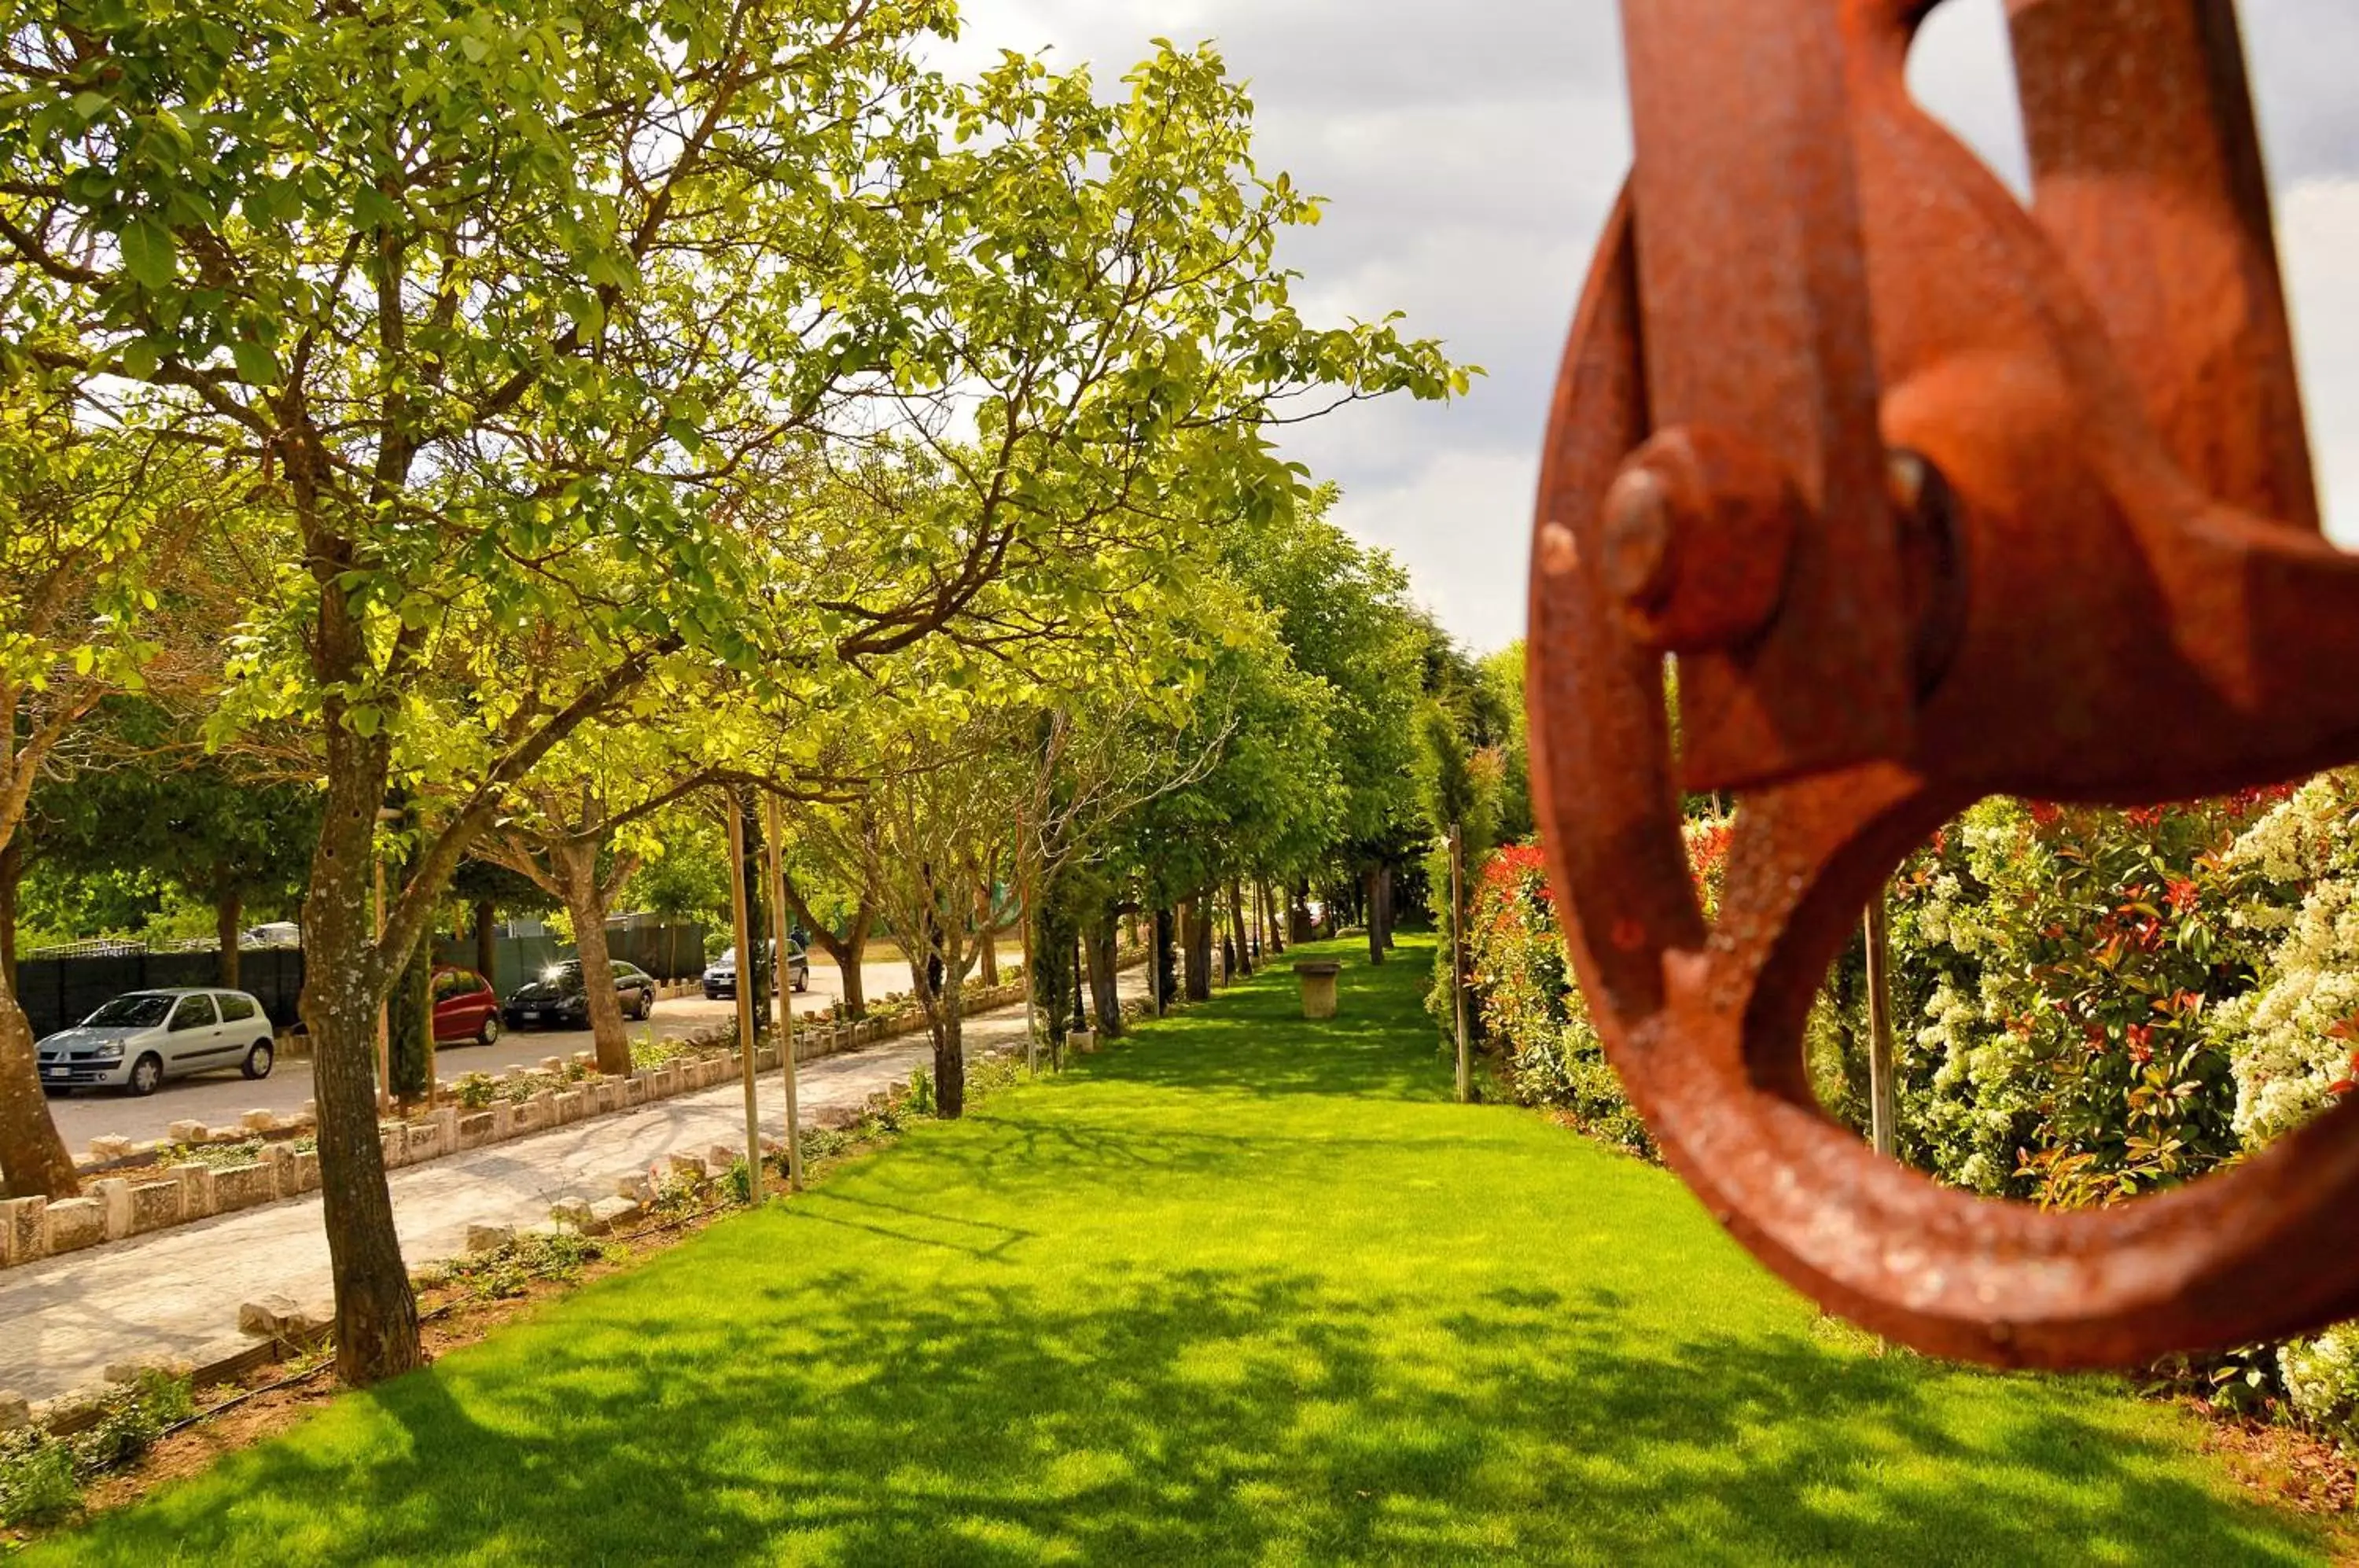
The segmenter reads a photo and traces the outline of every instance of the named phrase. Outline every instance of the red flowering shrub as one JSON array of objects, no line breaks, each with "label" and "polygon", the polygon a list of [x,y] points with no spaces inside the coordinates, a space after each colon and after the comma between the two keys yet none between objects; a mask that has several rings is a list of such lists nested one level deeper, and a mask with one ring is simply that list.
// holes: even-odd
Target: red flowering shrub
[{"label": "red flowering shrub", "polygon": [[2036,802],[1988,801],[1973,809],[1908,865],[1894,882],[1895,1018],[1899,1029],[1901,1152],[1910,1163],[1962,1185],[2063,1206],[2112,1201],[2202,1173],[2237,1152],[2236,1088],[2229,1057],[2207,1026],[2213,1008],[2252,988],[2258,956],[2250,923],[2238,917],[2251,877],[2227,858],[2239,832],[2283,793],[2256,792],[2228,800],[2114,812]]},{"label": "red flowering shrub", "polygon": [[[1519,1103],[1558,1108],[1584,1132],[1651,1157],[1654,1146],[1606,1060],[1573,978],[1541,851],[1533,844],[1503,846],[1486,860],[1475,879],[1469,926],[1474,1007],[1499,1058],[1501,1076]],[[1686,832],[1690,858],[1707,910],[1715,906],[1732,833],[1727,821],[1691,822]]]}]

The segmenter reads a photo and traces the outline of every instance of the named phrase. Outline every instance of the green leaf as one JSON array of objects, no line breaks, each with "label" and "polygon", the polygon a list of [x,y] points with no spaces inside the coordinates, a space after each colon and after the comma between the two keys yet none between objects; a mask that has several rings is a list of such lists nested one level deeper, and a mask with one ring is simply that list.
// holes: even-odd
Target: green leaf
[{"label": "green leaf", "polygon": [[135,280],[150,290],[161,290],[170,286],[175,274],[175,244],[169,230],[158,219],[144,216],[134,220],[122,233],[121,242],[124,263]]},{"label": "green leaf", "polygon": [[280,379],[279,368],[270,349],[263,343],[248,339],[241,339],[232,343],[231,350],[240,376],[250,384],[262,387],[276,386]]}]

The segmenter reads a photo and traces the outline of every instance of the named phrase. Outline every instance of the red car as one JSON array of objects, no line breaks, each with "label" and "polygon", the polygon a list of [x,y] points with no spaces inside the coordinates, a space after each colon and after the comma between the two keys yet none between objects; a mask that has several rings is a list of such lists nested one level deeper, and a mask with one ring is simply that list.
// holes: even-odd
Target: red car
[{"label": "red car", "polygon": [[488,982],[480,975],[465,968],[437,969],[433,976],[433,1030],[437,1044],[471,1042],[490,1045],[497,1042],[503,1028],[498,997]]}]

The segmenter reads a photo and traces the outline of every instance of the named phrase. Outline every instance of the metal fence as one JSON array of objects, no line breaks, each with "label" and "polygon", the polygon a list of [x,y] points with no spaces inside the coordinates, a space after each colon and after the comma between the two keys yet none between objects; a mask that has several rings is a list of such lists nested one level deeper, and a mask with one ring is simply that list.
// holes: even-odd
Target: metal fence
[{"label": "metal fence", "polygon": [[[74,1025],[116,995],[147,989],[221,985],[219,951],[149,951],[132,943],[94,942],[27,958],[18,965],[18,996],[38,1038]],[[665,982],[694,977],[703,971],[706,931],[699,925],[641,924],[607,931],[612,958],[633,964]],[[275,947],[243,949],[237,988],[254,994],[276,1026],[296,1025],[305,968],[301,949]],[[492,985],[504,996],[571,953],[571,948],[545,936],[498,938]],[[444,936],[435,940],[436,963],[473,969],[478,957],[473,942]]]},{"label": "metal fence", "polygon": [[[220,956],[217,951],[158,953],[131,950],[103,955],[27,959],[18,965],[17,994],[37,1038],[72,1026],[116,995],[137,990],[186,986],[208,987],[220,985]],[[294,1024],[303,979],[303,956],[299,949],[245,950],[241,954],[238,988],[254,994],[276,1026]]]},{"label": "metal fence", "polygon": [[[704,969],[707,932],[701,925],[643,924],[607,930],[610,958],[632,964],[666,982],[693,978]],[[571,947],[547,934],[525,937],[503,936],[496,940],[494,973],[487,976],[503,997],[546,969],[571,955]],[[444,936],[436,938],[436,963],[471,969],[479,967],[473,940]]]}]

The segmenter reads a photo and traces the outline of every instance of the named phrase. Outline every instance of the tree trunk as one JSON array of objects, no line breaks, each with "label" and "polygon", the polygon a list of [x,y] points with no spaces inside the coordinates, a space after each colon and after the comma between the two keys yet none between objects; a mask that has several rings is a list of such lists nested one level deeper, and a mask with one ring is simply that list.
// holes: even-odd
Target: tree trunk
[{"label": "tree trunk", "polygon": [[476,970],[486,981],[496,985],[497,952],[496,907],[494,900],[485,898],[477,901],[473,909],[473,935]]},{"label": "tree trunk", "polygon": [[1228,888],[1229,910],[1229,927],[1234,947],[1230,973],[1234,977],[1249,977],[1256,970],[1251,951],[1251,934],[1245,917],[1242,886],[1238,880],[1233,878]]},{"label": "tree trunk", "polygon": [[750,992],[758,1029],[766,1027],[770,1018],[775,964],[764,958],[773,939],[783,940],[783,933],[771,931],[772,913],[764,888],[766,849],[766,829],[750,789],[739,798],[744,815],[745,859],[737,868],[748,904],[750,943],[741,947],[738,955],[738,985]]},{"label": "tree trunk", "polygon": [[916,991],[928,1017],[934,1054],[933,1080],[936,1114],[940,1120],[957,1120],[964,1111],[964,1076],[962,1049],[962,976],[959,966],[947,963],[940,950],[939,933],[929,930],[923,957],[912,953],[910,962]]},{"label": "tree trunk", "polygon": [[1380,873],[1375,867],[1370,867],[1364,872],[1362,879],[1362,893],[1366,906],[1364,926],[1372,964],[1381,964],[1385,959],[1385,946],[1379,920],[1375,914]]},{"label": "tree trunk", "polygon": [[1396,869],[1388,862],[1378,868],[1374,917],[1380,933],[1384,948],[1388,952],[1395,947],[1396,903]]},{"label": "tree trunk", "polygon": [[850,1017],[856,1019],[866,1017],[862,967],[865,946],[875,920],[875,908],[864,896],[859,904],[848,934],[841,938],[815,917],[789,874],[782,873],[788,904],[797,920],[810,931],[811,940],[833,959],[839,969],[843,1002]]},{"label": "tree trunk", "polygon": [[1118,985],[1117,925],[1111,910],[1100,914],[1085,942],[1090,985],[1098,1032],[1108,1040],[1122,1038],[1123,1029]]},{"label": "tree trunk", "polygon": [[18,892],[23,868],[22,839],[13,834],[5,846],[0,846],[0,982],[13,996],[17,981],[16,954],[18,914]]},{"label": "tree trunk", "polygon": [[866,935],[864,910],[863,919],[855,923],[853,939],[842,942],[829,942],[829,951],[837,960],[843,1002],[850,1018],[859,1019],[866,1017],[863,964]]},{"label": "tree trunk", "polygon": [[997,953],[997,932],[994,905],[989,887],[985,887],[979,895],[978,910],[981,939],[981,977],[985,987],[996,987],[1000,982],[1000,969]]},{"label": "tree trunk", "polygon": [[10,1198],[40,1196],[54,1200],[78,1197],[81,1188],[74,1164],[51,1117],[39,1083],[35,1035],[16,996],[13,976],[0,977],[0,1192]]},{"label": "tree trunk", "polygon": [[1172,912],[1166,908],[1153,910],[1150,959],[1156,985],[1155,994],[1159,1014],[1171,1011],[1178,980]]},{"label": "tree trunk", "polygon": [[1315,933],[1308,907],[1309,889],[1307,882],[1298,880],[1290,891],[1288,899],[1287,942],[1291,944],[1298,944],[1314,940]]},{"label": "tree trunk", "polygon": [[934,1022],[934,1070],[936,1115],[942,1120],[959,1120],[964,1114],[964,1081],[961,1019],[954,1002],[945,997],[941,1004],[945,1013]]},{"label": "tree trunk", "polygon": [[[359,738],[342,724],[341,702],[332,700],[326,720],[328,799],[310,880],[305,913],[306,964],[300,1011],[312,1042],[324,1223],[335,1290],[336,1371],[347,1383],[362,1387],[411,1370],[422,1361],[416,1306],[396,1229],[379,1138],[375,1060],[375,1028],[382,982],[370,906],[374,836],[387,775],[388,746],[382,738]],[[360,666],[359,656],[340,661],[321,653],[331,679],[344,679]],[[322,622],[342,618],[332,594]]]},{"label": "tree trunk", "polygon": [[1212,989],[1211,964],[1212,946],[1210,913],[1206,898],[1201,895],[1184,901],[1181,907],[1181,924],[1186,961],[1185,996],[1190,1002],[1209,1001]]},{"label": "tree trunk", "polygon": [[388,1001],[388,1088],[405,1110],[429,1097],[433,1081],[432,961],[429,937],[416,943]]},{"label": "tree trunk", "polygon": [[[616,990],[605,925],[607,898],[597,876],[597,847],[594,844],[569,841],[550,844],[548,855],[575,930],[576,947],[600,1073],[611,1075],[627,1075],[631,1070],[630,1046]],[[739,985],[749,985],[759,959],[739,953]]]},{"label": "tree trunk", "polygon": [[243,891],[231,871],[226,863],[215,865],[213,888],[217,936],[220,945],[217,983],[224,988],[236,989],[240,985]]}]

